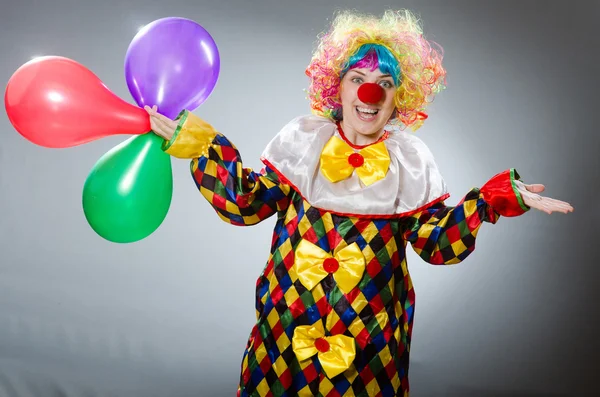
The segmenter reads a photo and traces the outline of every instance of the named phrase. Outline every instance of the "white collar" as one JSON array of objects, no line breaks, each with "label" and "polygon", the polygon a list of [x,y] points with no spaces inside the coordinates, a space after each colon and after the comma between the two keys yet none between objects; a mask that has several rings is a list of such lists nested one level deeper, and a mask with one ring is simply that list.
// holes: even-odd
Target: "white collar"
[{"label": "white collar", "polygon": [[296,118],[290,122],[272,139],[263,152],[261,158],[266,165],[273,169],[314,207],[344,215],[378,217],[405,216],[425,208],[448,197],[447,188],[431,153],[423,141],[410,132],[390,130],[384,142],[390,155],[390,166],[385,178],[366,187],[362,184],[354,172],[350,178],[333,184],[320,173],[320,155],[325,144],[334,136],[342,138],[335,123],[324,117],[310,115]]}]

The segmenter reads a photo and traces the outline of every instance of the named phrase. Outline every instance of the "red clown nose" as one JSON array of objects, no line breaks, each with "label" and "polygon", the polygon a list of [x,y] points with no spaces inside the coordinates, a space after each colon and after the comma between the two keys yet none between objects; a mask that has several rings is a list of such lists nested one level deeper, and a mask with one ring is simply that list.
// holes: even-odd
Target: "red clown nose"
[{"label": "red clown nose", "polygon": [[362,102],[371,104],[378,103],[382,98],[384,93],[382,87],[377,84],[373,83],[362,83],[358,90],[358,97]]}]

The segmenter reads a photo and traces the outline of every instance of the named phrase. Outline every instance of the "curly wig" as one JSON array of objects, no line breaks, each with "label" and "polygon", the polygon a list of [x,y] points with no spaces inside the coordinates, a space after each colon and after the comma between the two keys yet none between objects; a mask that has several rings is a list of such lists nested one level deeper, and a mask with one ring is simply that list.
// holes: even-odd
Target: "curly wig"
[{"label": "curly wig", "polygon": [[[347,70],[360,64],[361,60],[375,51],[379,59],[379,65],[387,65],[387,70],[397,70],[398,76],[393,76],[397,86],[394,101],[396,109],[394,117],[389,122],[403,129],[409,127],[414,130],[418,129],[427,117],[426,107],[445,86],[446,70],[442,67],[443,49],[438,45],[425,39],[418,19],[409,10],[388,11],[380,18],[370,15],[365,15],[350,11],[345,11],[336,15],[328,32],[320,35],[318,45],[306,70],[306,74],[310,80],[308,96],[313,113],[336,121],[341,119],[340,81]],[[389,61],[390,55],[395,59],[397,65]]]}]

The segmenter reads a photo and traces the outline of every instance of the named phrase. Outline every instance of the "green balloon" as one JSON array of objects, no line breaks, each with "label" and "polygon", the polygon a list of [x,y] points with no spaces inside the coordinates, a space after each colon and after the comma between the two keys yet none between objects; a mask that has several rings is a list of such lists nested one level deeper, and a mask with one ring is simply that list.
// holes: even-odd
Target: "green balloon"
[{"label": "green balloon", "polygon": [[92,169],[85,182],[83,190],[83,209],[88,222],[95,232],[107,240],[119,243],[128,243],[140,240],[148,236],[158,228],[166,216],[171,202],[173,186],[171,162],[169,155],[162,150],[163,139],[152,133],[132,137],[116,146],[101,157]]}]

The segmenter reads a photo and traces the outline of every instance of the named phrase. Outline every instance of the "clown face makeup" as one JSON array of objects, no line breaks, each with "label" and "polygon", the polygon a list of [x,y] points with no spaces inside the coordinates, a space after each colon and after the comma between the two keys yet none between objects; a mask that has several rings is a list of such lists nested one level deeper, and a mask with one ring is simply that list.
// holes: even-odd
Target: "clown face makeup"
[{"label": "clown face makeup", "polygon": [[341,126],[347,138],[357,145],[367,144],[376,141],[383,133],[383,129],[391,117],[395,109],[394,96],[397,88],[392,77],[388,74],[383,74],[379,68],[372,70],[368,68],[355,68],[349,70],[341,80],[340,89],[340,96],[342,107],[342,117]]}]

